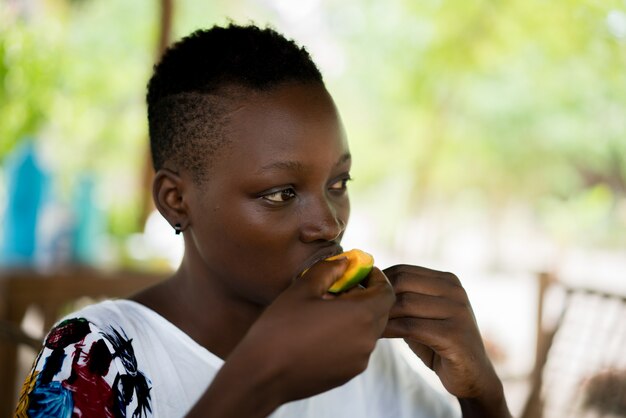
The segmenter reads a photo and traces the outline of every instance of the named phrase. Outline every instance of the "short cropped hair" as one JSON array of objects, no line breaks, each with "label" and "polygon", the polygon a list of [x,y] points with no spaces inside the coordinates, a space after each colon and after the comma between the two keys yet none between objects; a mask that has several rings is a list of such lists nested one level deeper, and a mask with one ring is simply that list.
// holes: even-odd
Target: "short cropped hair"
[{"label": "short cropped hair", "polygon": [[269,27],[262,29],[254,25],[242,26],[231,24],[226,27],[215,26],[207,30],[198,30],[169,47],[154,68],[154,72],[148,84],[147,99],[150,146],[154,170],[160,170],[167,161],[190,172],[194,181],[200,183],[204,182],[212,156],[227,143],[225,128],[227,112],[233,99],[251,91],[267,91],[282,84],[291,82],[324,84],[322,75],[306,50]]}]

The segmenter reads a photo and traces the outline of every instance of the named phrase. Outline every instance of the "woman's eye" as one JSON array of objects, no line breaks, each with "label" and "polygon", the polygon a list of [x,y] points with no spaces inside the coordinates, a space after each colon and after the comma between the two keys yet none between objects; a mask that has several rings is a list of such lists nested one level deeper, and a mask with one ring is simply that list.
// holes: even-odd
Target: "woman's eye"
[{"label": "woman's eye", "polygon": [[288,188],[272,193],[262,196],[264,200],[265,199],[271,202],[278,203],[282,203],[287,201],[295,197],[295,192],[292,188]]},{"label": "woman's eye", "polygon": [[329,189],[332,191],[345,191],[347,188],[347,183],[352,179],[348,177],[339,180],[332,184]]}]

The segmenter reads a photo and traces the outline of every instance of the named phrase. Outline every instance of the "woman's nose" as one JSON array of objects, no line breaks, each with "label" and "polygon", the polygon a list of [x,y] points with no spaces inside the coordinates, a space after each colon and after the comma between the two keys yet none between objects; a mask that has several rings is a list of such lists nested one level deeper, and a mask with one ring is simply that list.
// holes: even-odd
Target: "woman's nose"
[{"label": "woman's nose", "polygon": [[323,201],[307,205],[307,210],[302,211],[303,220],[301,225],[300,236],[302,242],[312,242],[320,240],[325,241],[333,241],[339,238],[345,230],[347,217],[343,210],[334,206],[324,198]]}]

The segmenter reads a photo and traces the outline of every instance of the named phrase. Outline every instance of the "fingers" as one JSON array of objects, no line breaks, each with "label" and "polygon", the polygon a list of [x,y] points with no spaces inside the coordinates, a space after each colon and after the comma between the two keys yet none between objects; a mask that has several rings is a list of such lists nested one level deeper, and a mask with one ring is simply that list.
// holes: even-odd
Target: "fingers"
[{"label": "fingers", "polygon": [[423,344],[416,341],[407,339],[405,340],[407,344],[411,349],[422,361],[425,365],[431,369],[433,369],[435,356],[435,352],[429,347]]},{"label": "fingers", "polygon": [[358,285],[349,290],[346,294],[362,292],[367,290],[370,293],[375,293],[379,291],[384,290],[392,289],[391,283],[385,274],[377,267],[373,267],[367,277]]},{"label": "fingers", "polygon": [[396,301],[389,313],[389,318],[392,319],[406,317],[417,317],[427,319],[445,319],[464,315],[468,308],[466,301],[458,301],[455,299],[446,298],[441,296],[434,296],[417,293],[405,292],[396,295]]},{"label": "fingers", "polygon": [[365,288],[369,289],[372,288],[384,288],[391,287],[391,283],[385,274],[377,267],[373,267],[372,270],[366,279],[362,282]]},{"label": "fingers", "polygon": [[301,285],[304,286],[316,296],[324,296],[333,283],[340,278],[347,268],[349,263],[347,257],[343,257],[330,261],[325,260],[317,263],[307,270],[296,282],[301,282]]},{"label": "fingers", "polygon": [[365,286],[358,286],[345,293],[342,295],[344,299],[353,299],[357,300],[362,299],[364,300],[374,298],[375,299],[379,298],[382,304],[389,310],[395,301],[395,294],[392,285],[384,273],[376,267],[373,267],[366,280],[363,282]]},{"label": "fingers", "polygon": [[389,338],[407,338],[415,340],[428,345],[438,340],[437,336],[443,331],[447,331],[449,327],[449,323],[444,320],[417,318],[404,317],[400,318],[389,319],[387,326],[383,335]]},{"label": "fingers", "polygon": [[434,296],[451,296],[461,298],[467,298],[459,279],[452,273],[438,271],[418,266],[404,265],[397,265],[383,270],[393,285],[396,293],[411,292],[421,293]]},{"label": "fingers", "polygon": [[411,318],[406,317],[388,320],[383,336],[387,338],[400,338],[429,347],[436,352],[443,350],[449,345],[450,336],[456,331],[454,325],[453,321],[445,320],[438,320],[418,318]]},{"label": "fingers", "polygon": [[383,336],[394,338],[404,338],[409,341],[425,345],[436,351],[455,344],[453,340],[461,341],[464,330],[473,330],[477,328],[468,296],[455,275],[422,267],[405,265],[398,265],[384,270],[385,274],[393,284],[396,295],[396,301],[389,312],[389,319]]},{"label": "fingers", "polygon": [[361,321],[368,323],[371,331],[376,338],[380,338],[386,327],[388,318],[388,314],[395,301],[395,295],[392,286],[380,269],[374,267],[370,273],[367,280],[367,287],[354,288],[346,292],[339,294],[335,297],[337,303],[343,304],[344,308]]}]

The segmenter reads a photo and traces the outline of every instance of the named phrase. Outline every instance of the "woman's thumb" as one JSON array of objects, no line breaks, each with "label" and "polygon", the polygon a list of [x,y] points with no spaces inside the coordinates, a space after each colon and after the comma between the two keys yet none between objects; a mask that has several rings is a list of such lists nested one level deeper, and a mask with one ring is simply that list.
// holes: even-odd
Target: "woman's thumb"
[{"label": "woman's thumb", "polygon": [[309,289],[318,296],[324,295],[334,282],[340,278],[346,270],[349,264],[347,257],[342,257],[330,261],[324,260],[317,263],[303,273],[300,278]]}]

